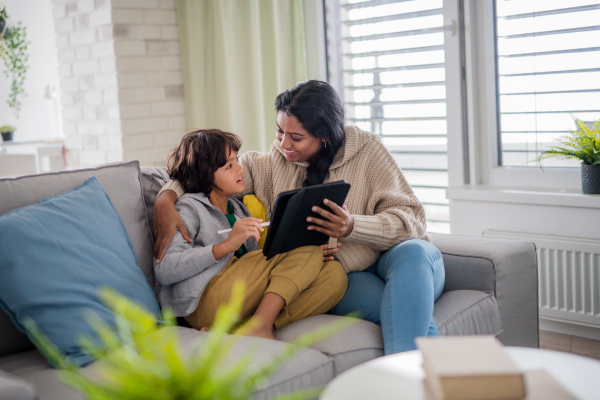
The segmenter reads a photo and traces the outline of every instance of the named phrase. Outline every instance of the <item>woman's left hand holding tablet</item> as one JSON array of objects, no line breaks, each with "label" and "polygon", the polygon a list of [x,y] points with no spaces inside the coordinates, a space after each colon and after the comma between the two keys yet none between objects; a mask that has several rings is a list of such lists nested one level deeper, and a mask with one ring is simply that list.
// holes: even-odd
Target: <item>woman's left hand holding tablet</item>
[{"label": "woman's left hand holding tablet", "polygon": [[352,216],[345,205],[341,207],[333,202],[325,199],[324,204],[330,208],[334,212],[330,212],[316,206],[314,206],[311,210],[322,216],[323,219],[311,217],[307,217],[307,221],[316,225],[309,225],[308,230],[316,230],[334,238],[341,238],[349,236],[353,229],[354,220]]},{"label": "woman's left hand holding tablet", "polygon": [[325,262],[330,261],[334,261],[335,259],[333,255],[335,253],[339,252],[339,248],[342,246],[342,242],[337,242],[337,247],[331,248],[330,250],[329,245],[330,244],[325,244],[320,247],[322,247],[323,255],[323,261]]}]

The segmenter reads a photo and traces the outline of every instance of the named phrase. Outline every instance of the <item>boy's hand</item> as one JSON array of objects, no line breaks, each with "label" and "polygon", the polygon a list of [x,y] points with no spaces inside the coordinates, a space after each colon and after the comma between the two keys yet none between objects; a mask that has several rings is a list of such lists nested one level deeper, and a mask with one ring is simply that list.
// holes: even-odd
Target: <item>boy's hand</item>
[{"label": "boy's hand", "polygon": [[257,242],[260,240],[260,232],[264,232],[264,228],[260,224],[263,220],[258,218],[249,217],[236,221],[228,238],[224,242],[234,251],[244,244],[245,241],[250,237],[254,237]]},{"label": "boy's hand", "polygon": [[339,249],[343,243],[339,242],[337,244],[337,248],[333,248],[333,249],[328,248],[328,244],[325,244],[321,246],[323,251],[323,261],[325,262],[329,261],[333,261],[335,260],[332,254],[339,252]]}]

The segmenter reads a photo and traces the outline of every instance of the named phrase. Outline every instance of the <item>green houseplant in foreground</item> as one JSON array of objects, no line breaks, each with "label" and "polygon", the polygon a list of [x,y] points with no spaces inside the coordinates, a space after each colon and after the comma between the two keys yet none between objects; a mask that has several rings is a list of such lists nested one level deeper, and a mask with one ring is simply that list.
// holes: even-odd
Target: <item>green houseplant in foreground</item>
[{"label": "green houseplant in foreground", "polygon": [[[101,300],[116,314],[116,331],[92,314],[88,319],[101,343],[91,338],[81,338],[80,344],[84,350],[98,359],[94,365],[95,375],[91,377],[78,370],[53,344],[49,342],[31,319],[24,322],[37,345],[50,361],[62,369],[61,373],[63,381],[79,390],[90,400],[202,400],[206,399],[231,400],[249,399],[255,388],[303,346],[312,344],[351,324],[351,318],[345,318],[336,323],[300,337],[270,364],[256,367],[252,361],[257,349],[251,349],[236,361],[226,361],[229,351],[240,337],[226,335],[237,323],[243,299],[244,284],[236,281],[230,303],[220,308],[211,332],[203,342],[186,356],[180,345],[175,325],[175,319],[171,311],[163,311],[163,327],[158,327],[154,315],[116,292],[105,288],[100,291]],[[301,399],[318,396],[323,388],[316,388],[282,396],[279,399]]]},{"label": "green houseplant in foreground", "polygon": [[577,130],[571,131],[568,135],[557,138],[556,141],[563,145],[554,147],[549,150],[542,151],[541,155],[531,162],[537,161],[541,164],[541,160],[552,157],[563,157],[567,159],[577,159],[581,160],[582,168],[582,189],[585,194],[600,194],[600,120],[595,121],[591,129],[586,123],[578,119],[575,119]]}]

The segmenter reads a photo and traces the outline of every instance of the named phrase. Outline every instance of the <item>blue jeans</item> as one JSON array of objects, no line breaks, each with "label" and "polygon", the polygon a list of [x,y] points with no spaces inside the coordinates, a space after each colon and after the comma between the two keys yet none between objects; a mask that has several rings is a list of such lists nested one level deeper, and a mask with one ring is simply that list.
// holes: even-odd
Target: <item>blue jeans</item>
[{"label": "blue jeans", "polygon": [[348,274],[348,288],[345,295],[331,313],[337,315],[345,315],[351,312],[358,312],[361,318],[376,323],[382,327],[385,355],[416,349],[414,338],[421,336],[440,336],[439,331],[432,316],[434,303],[441,295],[445,280],[445,273],[441,254],[437,248],[427,241],[416,239],[405,241],[382,253],[378,261],[362,272],[352,272]]}]

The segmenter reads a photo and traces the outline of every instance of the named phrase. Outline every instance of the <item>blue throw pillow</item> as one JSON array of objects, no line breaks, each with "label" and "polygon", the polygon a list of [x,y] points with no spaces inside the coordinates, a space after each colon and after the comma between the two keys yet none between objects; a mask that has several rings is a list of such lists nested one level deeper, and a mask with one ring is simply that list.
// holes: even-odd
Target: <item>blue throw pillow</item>
[{"label": "blue throw pillow", "polygon": [[17,209],[0,216],[0,306],[12,319],[18,328],[25,332],[22,320],[27,316],[31,317],[52,342],[74,362],[82,366],[94,360],[82,352],[78,345],[79,335],[94,336],[86,318],[87,313],[92,311],[109,324],[114,326],[114,314],[98,299],[98,288],[106,286],[112,288],[151,311],[159,317],[160,311],[158,303],[151,288],[139,266],[126,229],[109,198],[94,176],[74,189],[43,200],[36,204]]}]

